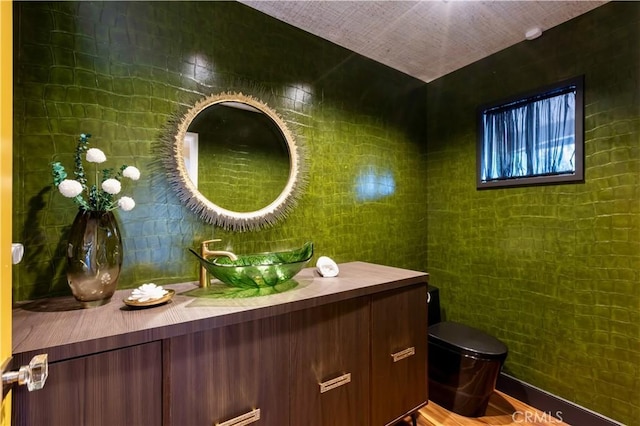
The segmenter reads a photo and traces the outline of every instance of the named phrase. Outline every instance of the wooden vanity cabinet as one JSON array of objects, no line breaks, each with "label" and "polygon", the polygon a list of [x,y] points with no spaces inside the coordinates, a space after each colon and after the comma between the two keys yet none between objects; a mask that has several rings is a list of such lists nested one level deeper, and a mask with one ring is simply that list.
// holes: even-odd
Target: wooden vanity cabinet
[{"label": "wooden vanity cabinet", "polygon": [[165,417],[168,425],[211,425],[226,422],[260,408],[260,424],[267,426],[299,425],[312,426],[383,426],[404,417],[427,402],[426,352],[426,284],[318,306],[256,321],[174,337],[165,342],[164,351],[166,380],[165,385]]},{"label": "wooden vanity cabinet", "polygon": [[162,376],[161,345],[160,341],[125,348],[57,362],[49,363],[49,376],[43,389],[39,391],[30,392],[23,386],[14,388],[13,395],[12,424],[23,426],[45,425],[54,426],[112,426],[116,425],[141,426],[162,426]]},{"label": "wooden vanity cabinet", "polygon": [[13,387],[12,424],[22,426],[44,425],[59,426],[211,426],[215,425],[310,426],[388,426],[427,403],[427,273],[359,262],[340,264],[340,277],[325,279],[318,277],[314,268],[303,269],[298,278],[306,285],[271,297],[198,304],[190,297],[180,294],[194,289],[194,283],[172,284],[176,294],[170,303],[150,309],[130,310],[115,301],[125,299],[131,290],[118,290],[111,303],[91,310],[68,309],[70,299],[48,300],[44,305],[54,309],[13,308],[14,357],[17,365],[26,365],[34,354],[49,353],[49,376],[43,389],[29,393],[25,387]]},{"label": "wooden vanity cabinet", "polygon": [[426,404],[428,399],[427,374],[427,289],[426,284],[371,295],[371,425],[382,426],[392,424]]},{"label": "wooden vanity cabinet", "polygon": [[289,425],[289,413],[288,355],[289,341],[287,316],[278,316],[175,337],[165,341],[164,355],[165,361],[165,425],[190,426],[223,424],[244,415],[260,420],[255,424],[270,425]]},{"label": "wooden vanity cabinet", "polygon": [[370,426],[369,415],[369,297],[362,297],[290,313],[291,348],[290,352],[291,370],[291,425],[322,426]]}]

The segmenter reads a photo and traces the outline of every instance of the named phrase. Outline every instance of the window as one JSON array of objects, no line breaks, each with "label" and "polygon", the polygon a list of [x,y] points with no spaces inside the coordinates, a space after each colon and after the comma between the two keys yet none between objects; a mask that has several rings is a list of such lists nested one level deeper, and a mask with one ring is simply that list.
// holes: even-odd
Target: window
[{"label": "window", "polygon": [[515,186],[556,183],[579,182],[584,181],[583,88],[583,77],[578,77],[538,90],[533,93],[482,106],[478,112],[477,189],[496,187]]}]

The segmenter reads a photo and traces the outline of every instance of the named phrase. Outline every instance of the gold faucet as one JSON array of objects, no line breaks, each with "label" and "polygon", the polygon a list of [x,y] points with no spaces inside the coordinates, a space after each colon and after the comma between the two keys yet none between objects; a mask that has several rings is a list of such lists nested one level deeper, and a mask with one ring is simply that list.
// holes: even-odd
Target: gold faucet
[{"label": "gold faucet", "polygon": [[[222,240],[220,239],[214,239],[210,240],[204,241],[201,244],[201,256],[206,260],[211,257],[227,257],[231,260],[234,261],[238,259],[237,255],[229,251],[211,250],[208,247],[208,243],[219,242]],[[209,280],[207,275],[207,271],[205,267],[201,265],[200,272],[199,285],[201,288],[205,288],[209,286]]]}]

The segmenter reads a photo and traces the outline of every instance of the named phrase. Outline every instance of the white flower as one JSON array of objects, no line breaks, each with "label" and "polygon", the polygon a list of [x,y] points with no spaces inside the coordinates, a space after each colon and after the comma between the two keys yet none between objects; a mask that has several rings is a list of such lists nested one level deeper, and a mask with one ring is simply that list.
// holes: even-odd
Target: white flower
[{"label": "white flower", "polygon": [[136,300],[139,302],[145,302],[151,300],[159,299],[166,295],[169,291],[164,290],[162,286],[157,286],[153,282],[148,284],[144,284],[137,288],[133,290],[131,294],[128,298],[128,300]]},{"label": "white flower", "polygon": [[121,190],[121,184],[118,180],[113,178],[110,178],[103,181],[101,186],[103,190],[109,194],[113,195],[118,194]]},{"label": "white flower", "polygon": [[102,163],[106,161],[106,156],[102,150],[95,148],[91,148],[87,150],[86,155],[86,159],[88,162],[97,163]]},{"label": "white flower", "polygon": [[[104,163],[108,158],[100,148],[89,148],[89,140],[91,135],[87,133],[82,133],[77,141],[74,158],[75,166],[74,174],[76,179],[66,179],[68,175],[63,165],[58,160],[51,163],[53,183],[64,197],[71,198],[82,210],[111,211],[119,207],[127,211],[133,209],[135,205],[134,200],[128,196],[117,200],[114,196],[121,193],[122,189],[121,180],[125,177],[135,181],[139,180],[141,173],[136,167],[123,165],[118,168],[105,168],[99,171],[97,163]],[[87,173],[83,164],[84,160],[89,163],[94,163],[94,173]]]},{"label": "white flower", "polygon": [[118,206],[124,211],[128,211],[132,210],[135,206],[135,202],[131,197],[123,196],[118,201]]},{"label": "white flower", "polygon": [[133,166],[129,166],[124,169],[122,173],[124,177],[126,177],[134,181],[137,181],[140,177],[140,170]]},{"label": "white flower", "polygon": [[75,180],[65,179],[59,183],[58,188],[62,195],[69,198],[73,198],[81,194],[83,190],[82,186],[79,182]]}]

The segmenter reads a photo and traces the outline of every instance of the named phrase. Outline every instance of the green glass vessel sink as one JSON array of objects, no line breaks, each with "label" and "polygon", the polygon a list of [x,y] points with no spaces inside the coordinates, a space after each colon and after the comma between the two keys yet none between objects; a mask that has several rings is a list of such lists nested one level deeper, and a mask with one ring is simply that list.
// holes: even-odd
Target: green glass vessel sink
[{"label": "green glass vessel sink", "polygon": [[307,242],[302,247],[286,251],[244,255],[237,255],[238,260],[232,260],[227,257],[216,257],[209,259],[205,259],[192,249],[189,250],[197,257],[201,264],[212,276],[229,286],[240,289],[259,289],[279,286],[283,283],[290,280],[306,266],[313,255],[313,243]]}]

